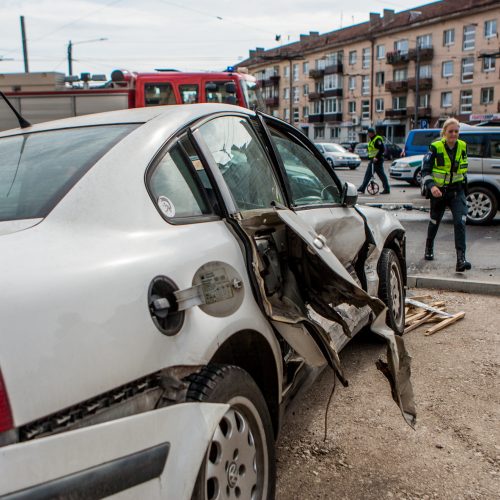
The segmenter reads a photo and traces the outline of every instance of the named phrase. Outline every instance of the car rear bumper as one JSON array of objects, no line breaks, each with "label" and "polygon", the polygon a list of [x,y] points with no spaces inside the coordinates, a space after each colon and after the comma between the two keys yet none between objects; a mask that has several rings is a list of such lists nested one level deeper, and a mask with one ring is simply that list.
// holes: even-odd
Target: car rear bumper
[{"label": "car rear bumper", "polygon": [[39,498],[100,498],[126,491],[137,498],[189,498],[208,445],[219,421],[227,410],[226,404],[184,403],[80,429],[7,446],[0,448],[0,497],[10,499]]}]

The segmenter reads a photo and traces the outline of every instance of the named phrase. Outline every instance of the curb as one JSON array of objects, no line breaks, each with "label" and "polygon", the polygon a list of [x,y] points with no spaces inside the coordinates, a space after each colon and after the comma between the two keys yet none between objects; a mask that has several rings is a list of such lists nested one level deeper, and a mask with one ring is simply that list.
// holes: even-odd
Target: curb
[{"label": "curb", "polygon": [[408,288],[431,288],[462,292],[495,295],[500,295],[500,283],[472,280],[449,278],[445,278],[434,276],[410,275],[407,278],[407,284]]}]

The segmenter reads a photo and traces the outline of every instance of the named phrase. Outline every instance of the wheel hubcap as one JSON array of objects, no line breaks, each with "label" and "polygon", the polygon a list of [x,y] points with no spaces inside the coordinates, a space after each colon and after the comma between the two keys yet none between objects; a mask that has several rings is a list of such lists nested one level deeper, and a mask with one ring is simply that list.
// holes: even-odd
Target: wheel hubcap
[{"label": "wheel hubcap", "polygon": [[257,465],[257,451],[254,437],[247,418],[241,412],[234,408],[230,408],[221,420],[215,432],[209,447],[205,473],[206,485],[206,498],[211,500],[220,499],[256,499],[258,475],[259,471]]},{"label": "wheel hubcap", "polygon": [[401,323],[400,322],[402,318],[403,304],[402,305],[403,296],[401,286],[401,282],[399,270],[396,264],[392,263],[390,270],[390,292],[392,301],[392,305],[394,318],[397,323]]},{"label": "wheel hubcap", "polygon": [[488,217],[492,209],[492,202],[488,196],[483,193],[478,192],[471,194],[467,197],[468,213],[469,218],[476,220],[480,220],[484,219]]}]

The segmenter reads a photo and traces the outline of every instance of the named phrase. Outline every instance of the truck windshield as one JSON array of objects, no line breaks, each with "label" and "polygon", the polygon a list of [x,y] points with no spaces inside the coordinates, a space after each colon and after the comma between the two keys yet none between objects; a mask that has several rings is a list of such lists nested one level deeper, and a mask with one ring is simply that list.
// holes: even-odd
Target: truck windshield
[{"label": "truck windshield", "polygon": [[254,110],[258,110],[265,111],[265,107],[263,99],[259,88],[255,81],[246,80],[242,79],[241,84],[246,103],[248,108]]},{"label": "truck windshield", "polygon": [[125,124],[121,125],[98,126],[56,130],[11,136],[0,138],[0,221],[40,218],[45,217],[82,176],[114,145],[138,126],[137,124]]}]

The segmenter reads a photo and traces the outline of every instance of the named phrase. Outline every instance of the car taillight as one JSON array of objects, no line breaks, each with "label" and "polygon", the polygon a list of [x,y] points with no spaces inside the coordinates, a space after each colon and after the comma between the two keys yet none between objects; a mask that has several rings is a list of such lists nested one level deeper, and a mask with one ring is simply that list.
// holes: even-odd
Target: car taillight
[{"label": "car taillight", "polygon": [[0,433],[9,430],[13,428],[13,422],[12,415],[8,398],[7,392],[2,375],[0,370]]}]

